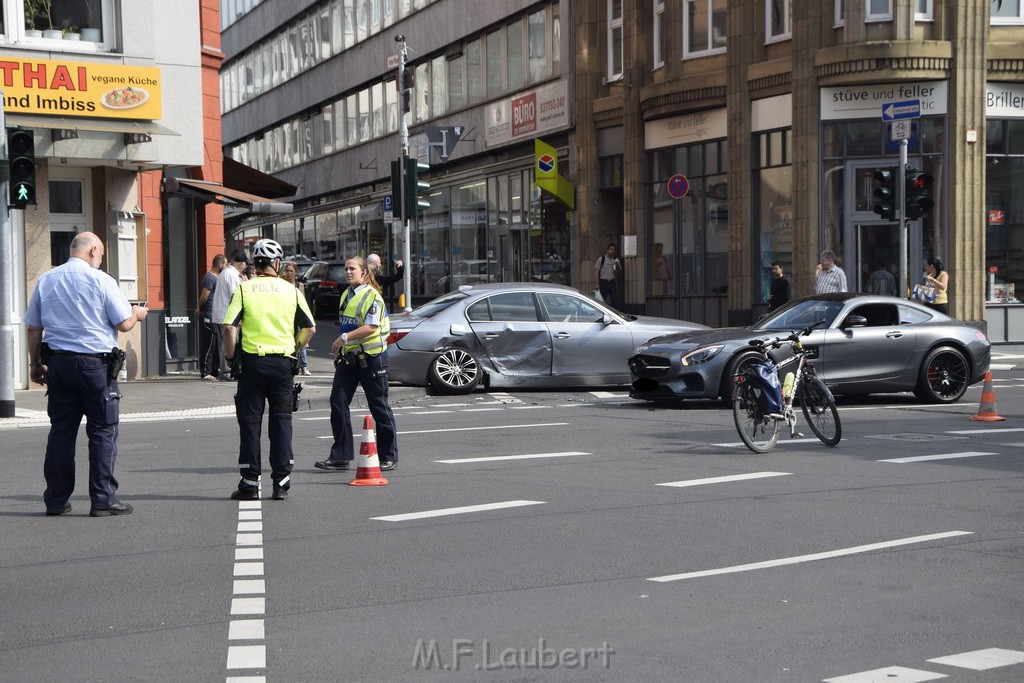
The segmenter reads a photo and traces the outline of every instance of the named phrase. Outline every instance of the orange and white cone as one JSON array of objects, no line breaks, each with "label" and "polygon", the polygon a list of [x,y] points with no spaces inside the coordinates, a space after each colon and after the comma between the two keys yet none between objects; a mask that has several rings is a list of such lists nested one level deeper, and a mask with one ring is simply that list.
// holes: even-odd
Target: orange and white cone
[{"label": "orange and white cone", "polygon": [[983,390],[981,395],[979,411],[976,415],[970,417],[970,420],[975,421],[992,422],[1005,421],[1005,418],[998,415],[996,411],[996,400],[993,388],[991,371],[986,371],[984,379]]},{"label": "orange and white cone", "polygon": [[370,416],[365,416],[363,426],[363,436],[360,448],[356,477],[347,484],[355,486],[383,486],[388,484],[388,480],[381,476],[381,472],[377,450],[373,421]]}]

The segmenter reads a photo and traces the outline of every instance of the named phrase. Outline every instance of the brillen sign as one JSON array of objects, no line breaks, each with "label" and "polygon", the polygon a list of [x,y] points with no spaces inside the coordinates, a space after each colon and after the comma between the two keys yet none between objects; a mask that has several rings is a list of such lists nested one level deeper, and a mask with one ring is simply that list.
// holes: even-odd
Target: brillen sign
[{"label": "brillen sign", "polygon": [[25,59],[1,59],[0,64],[0,80],[4,94],[4,108],[7,113],[14,113],[103,118],[154,120],[161,118],[161,81],[159,68]]}]

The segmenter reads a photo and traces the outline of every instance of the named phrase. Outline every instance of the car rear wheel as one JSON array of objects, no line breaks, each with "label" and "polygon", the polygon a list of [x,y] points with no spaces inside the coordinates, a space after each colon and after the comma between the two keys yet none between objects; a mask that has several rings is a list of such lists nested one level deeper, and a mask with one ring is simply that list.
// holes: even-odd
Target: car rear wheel
[{"label": "car rear wheel", "polygon": [[739,373],[744,371],[748,365],[760,362],[763,358],[762,354],[752,351],[746,351],[737,355],[729,361],[722,375],[720,383],[719,395],[722,400],[728,403],[732,401],[733,395],[733,377]]},{"label": "car rear wheel", "polygon": [[963,353],[952,347],[944,346],[933,349],[926,357],[921,367],[917,386],[914,393],[920,400],[930,403],[948,404],[958,401],[967,390],[971,374],[968,362]]},{"label": "car rear wheel", "polygon": [[428,371],[428,378],[430,386],[438,393],[449,395],[457,395],[470,393],[478,386],[481,380],[482,370],[478,361],[473,354],[463,349],[448,349],[440,354],[431,364]]}]

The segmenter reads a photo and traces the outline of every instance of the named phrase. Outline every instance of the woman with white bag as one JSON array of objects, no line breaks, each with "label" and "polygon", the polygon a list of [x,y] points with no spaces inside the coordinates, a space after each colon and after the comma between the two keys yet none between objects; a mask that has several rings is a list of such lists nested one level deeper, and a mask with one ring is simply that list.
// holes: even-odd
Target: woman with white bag
[{"label": "woman with white bag", "polygon": [[932,257],[925,260],[925,271],[922,282],[921,293],[921,299],[927,306],[944,314],[948,314],[948,297],[949,275],[943,268],[942,260]]}]

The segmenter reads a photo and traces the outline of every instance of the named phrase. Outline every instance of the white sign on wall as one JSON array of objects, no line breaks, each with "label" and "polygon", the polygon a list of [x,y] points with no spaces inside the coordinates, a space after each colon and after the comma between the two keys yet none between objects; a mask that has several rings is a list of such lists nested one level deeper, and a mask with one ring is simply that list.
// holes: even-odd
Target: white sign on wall
[{"label": "white sign on wall", "polygon": [[566,82],[561,80],[557,82],[533,91],[522,93],[485,107],[485,139],[488,147],[519,140],[529,140],[540,134],[567,126],[569,122],[568,93]]},{"label": "white sign on wall", "polygon": [[645,149],[654,149],[691,144],[726,137],[727,127],[727,117],[725,107],[691,114],[646,122],[645,127]]},{"label": "white sign on wall", "polygon": [[988,82],[986,86],[986,118],[1024,118],[1024,83],[998,83]]},{"label": "white sign on wall", "polygon": [[888,102],[916,99],[920,100],[920,116],[942,115],[947,113],[947,81],[929,81],[900,83],[855,85],[822,88],[820,92],[820,115],[822,120],[863,119],[879,119],[882,105]]}]

